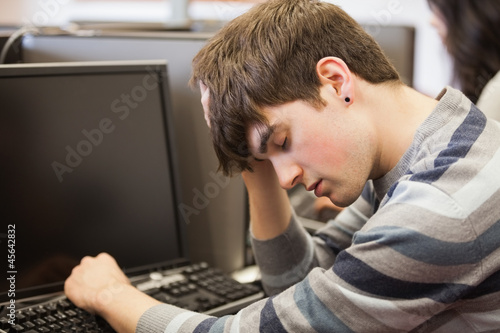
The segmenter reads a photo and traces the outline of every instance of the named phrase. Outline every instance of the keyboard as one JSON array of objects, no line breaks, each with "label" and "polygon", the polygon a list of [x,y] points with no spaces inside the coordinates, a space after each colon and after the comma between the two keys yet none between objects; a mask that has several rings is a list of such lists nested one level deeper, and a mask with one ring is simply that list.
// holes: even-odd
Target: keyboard
[{"label": "keyboard", "polygon": [[[205,263],[201,263],[180,268],[154,272],[131,279],[132,284],[145,293],[162,302],[171,304],[189,310],[215,316],[220,316],[235,313],[240,309],[264,297],[263,289],[257,284],[244,284],[238,282],[219,270],[211,267]],[[43,302],[31,303],[16,310],[14,324],[13,326],[6,307],[0,314],[0,333],[12,333],[16,332],[31,333],[45,333],[58,332],[71,333],[115,332],[106,321],[75,306],[64,296],[59,295]]]},{"label": "keyboard", "polygon": [[55,300],[26,308],[16,311],[15,315],[14,326],[9,322],[10,318],[7,316],[0,318],[0,332],[15,333],[13,332],[34,333],[71,332],[114,332],[110,325],[101,318],[76,307],[69,300],[64,297],[60,297]]}]

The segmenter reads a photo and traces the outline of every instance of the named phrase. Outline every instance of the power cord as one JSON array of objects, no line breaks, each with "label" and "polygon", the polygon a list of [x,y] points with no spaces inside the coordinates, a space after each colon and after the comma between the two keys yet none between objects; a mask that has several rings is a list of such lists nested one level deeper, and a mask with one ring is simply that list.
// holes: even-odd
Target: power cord
[{"label": "power cord", "polygon": [[8,53],[16,41],[21,38],[28,34],[32,34],[35,35],[40,34],[40,32],[39,28],[32,26],[24,26],[12,33],[5,44],[0,55],[0,64],[5,64],[5,63]]}]

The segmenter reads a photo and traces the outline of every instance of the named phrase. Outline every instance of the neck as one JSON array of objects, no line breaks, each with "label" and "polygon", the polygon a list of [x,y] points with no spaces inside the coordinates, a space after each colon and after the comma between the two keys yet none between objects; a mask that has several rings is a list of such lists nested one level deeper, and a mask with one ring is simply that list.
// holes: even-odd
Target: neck
[{"label": "neck", "polygon": [[381,84],[375,85],[364,82],[360,86],[363,96],[362,102],[368,102],[364,106],[369,114],[366,115],[370,117],[375,129],[376,137],[376,160],[372,171],[371,178],[376,179],[383,176],[396,166],[399,161],[412,143],[415,134],[418,128],[434,109],[438,102],[434,99],[420,93],[415,90],[404,85],[390,84]]}]

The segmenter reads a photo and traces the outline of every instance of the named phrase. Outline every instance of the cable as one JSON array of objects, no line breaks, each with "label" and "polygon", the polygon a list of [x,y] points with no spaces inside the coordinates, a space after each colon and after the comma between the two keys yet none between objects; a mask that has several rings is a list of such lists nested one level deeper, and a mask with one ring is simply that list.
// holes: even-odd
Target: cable
[{"label": "cable", "polygon": [[9,51],[16,41],[20,38],[27,34],[39,34],[39,29],[33,26],[24,26],[14,32],[8,39],[3,48],[1,53],[0,54],[0,64],[4,64],[6,60]]}]

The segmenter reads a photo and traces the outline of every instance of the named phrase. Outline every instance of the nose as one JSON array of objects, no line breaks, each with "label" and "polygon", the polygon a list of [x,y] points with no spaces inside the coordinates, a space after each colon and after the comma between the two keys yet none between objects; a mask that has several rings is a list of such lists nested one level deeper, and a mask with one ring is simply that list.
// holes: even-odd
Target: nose
[{"label": "nose", "polygon": [[303,171],[301,167],[296,163],[288,159],[280,158],[282,159],[273,160],[271,161],[275,170],[276,174],[277,174],[280,185],[283,189],[288,190],[292,188],[301,182],[303,175]]}]

